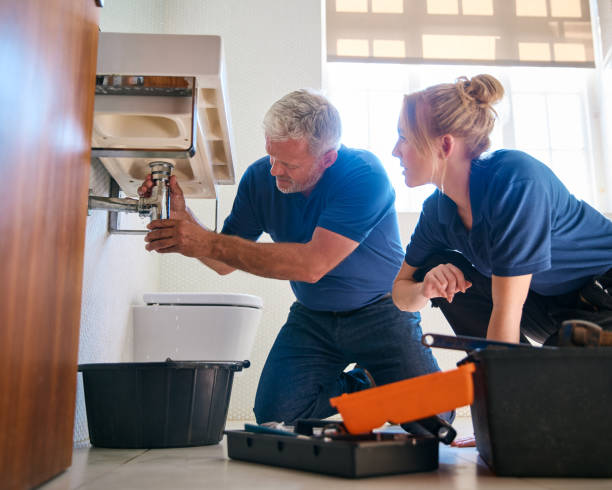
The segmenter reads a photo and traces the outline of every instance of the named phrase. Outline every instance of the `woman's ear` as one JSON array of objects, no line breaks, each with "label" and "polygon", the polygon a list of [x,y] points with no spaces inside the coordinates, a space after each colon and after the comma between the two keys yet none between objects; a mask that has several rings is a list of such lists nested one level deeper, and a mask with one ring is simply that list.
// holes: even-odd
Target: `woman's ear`
[{"label": "woman's ear", "polygon": [[455,139],[451,134],[447,134],[441,137],[441,151],[443,158],[448,159],[452,153],[455,147]]}]

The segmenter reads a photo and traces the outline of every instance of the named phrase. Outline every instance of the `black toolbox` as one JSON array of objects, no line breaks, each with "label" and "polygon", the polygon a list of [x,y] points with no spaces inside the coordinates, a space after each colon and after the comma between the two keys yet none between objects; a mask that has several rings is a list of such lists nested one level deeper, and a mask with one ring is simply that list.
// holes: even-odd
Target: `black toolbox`
[{"label": "black toolbox", "polygon": [[612,347],[571,347],[552,349],[535,348],[501,349],[489,348],[472,352],[465,361],[474,361],[477,367],[474,373],[474,401],[471,408],[477,447],[481,456],[496,474],[502,476],[585,477],[612,477]]},{"label": "black toolbox", "polygon": [[345,477],[354,478],[404,473],[431,471],[438,469],[438,454],[439,440],[434,437],[405,435],[396,439],[380,440],[336,440],[320,437],[291,437],[280,435],[250,432],[241,430],[226,430],[228,456],[233,459]]}]

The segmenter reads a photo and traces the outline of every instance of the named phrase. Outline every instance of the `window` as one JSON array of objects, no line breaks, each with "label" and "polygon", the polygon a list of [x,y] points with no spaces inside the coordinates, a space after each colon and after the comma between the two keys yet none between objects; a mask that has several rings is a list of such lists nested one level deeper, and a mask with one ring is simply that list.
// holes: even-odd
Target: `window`
[{"label": "window", "polygon": [[327,67],[327,94],[340,112],[343,124],[343,143],[349,146],[369,149],[381,159],[394,186],[397,196],[396,205],[399,212],[420,212],[423,200],[434,190],[431,185],[410,189],[405,186],[399,161],[391,155],[397,136],[397,123],[403,95],[439,83],[450,82],[463,75],[470,76],[480,73],[490,73],[502,82],[507,95],[495,107],[500,117],[491,136],[492,149],[513,148],[525,151],[549,166],[573,194],[593,205],[597,206],[594,182],[593,154],[590,133],[591,123],[588,94],[594,70],[571,68],[554,68],[441,65],[413,65],[366,63],[328,62]]},{"label": "window", "polygon": [[594,61],[589,0],[326,0],[326,29],[328,61],[369,61],[411,63],[419,64],[428,61],[440,64],[451,62],[462,63],[474,62],[499,66],[569,66],[594,67]]}]

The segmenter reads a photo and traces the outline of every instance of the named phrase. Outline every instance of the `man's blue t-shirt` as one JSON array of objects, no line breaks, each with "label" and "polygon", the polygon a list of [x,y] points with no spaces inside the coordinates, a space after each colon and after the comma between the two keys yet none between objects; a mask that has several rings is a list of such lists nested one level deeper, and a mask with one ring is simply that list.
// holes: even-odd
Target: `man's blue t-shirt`
[{"label": "man's blue t-shirt", "polygon": [[316,227],[321,227],[359,242],[359,246],[336,267],[314,284],[291,280],[291,286],[299,302],[311,309],[321,311],[346,311],[356,309],[376,301],[389,292],[403,260],[403,250],[399,236],[397,217],[394,206],[395,194],[383,166],[373,154],[363,150],[350,149],[342,146],[333,165],[326,170],[310,194],[306,197],[301,193],[284,194],[277,189],[275,177],[270,174],[270,160],[267,156],[252,164],[242,177],[231,213],[225,221],[222,233],[235,235],[254,241],[265,231],[276,242],[308,243]]},{"label": "man's blue t-shirt", "polygon": [[604,273],[612,267],[612,222],[587,204],[574,197],[547,166],[523,152],[511,150],[499,150],[486,157],[472,161],[470,179],[470,196],[473,219],[472,231],[468,231],[460,220],[455,203],[437,189],[425,202],[419,221],[406,251],[405,262],[414,267],[421,266],[430,254],[443,250],[456,250],[462,253],[482,275],[512,276],[532,274],[531,290],[543,295],[559,295],[581,288],[592,276]]}]

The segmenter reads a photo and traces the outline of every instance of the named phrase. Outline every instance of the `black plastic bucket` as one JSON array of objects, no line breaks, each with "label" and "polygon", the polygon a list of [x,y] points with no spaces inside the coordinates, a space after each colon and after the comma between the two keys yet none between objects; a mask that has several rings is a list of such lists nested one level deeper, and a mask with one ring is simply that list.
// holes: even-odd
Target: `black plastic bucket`
[{"label": "black plastic bucket", "polygon": [[220,442],[225,426],[234,373],[248,367],[249,361],[238,362],[196,361],[169,361],[150,363],[104,363],[79,365],[79,369],[83,374],[84,392],[90,439],[92,446],[110,448],[161,448],[208,445]]}]

